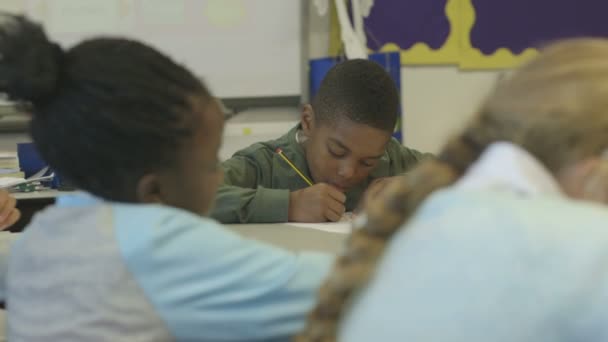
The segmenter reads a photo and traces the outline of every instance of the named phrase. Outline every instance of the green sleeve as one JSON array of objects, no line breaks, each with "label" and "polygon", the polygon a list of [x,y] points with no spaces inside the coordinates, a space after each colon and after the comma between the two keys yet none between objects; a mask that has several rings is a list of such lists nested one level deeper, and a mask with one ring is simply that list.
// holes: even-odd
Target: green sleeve
[{"label": "green sleeve", "polygon": [[265,188],[259,185],[264,167],[250,158],[242,156],[235,156],[223,163],[224,175],[224,181],[218,190],[215,206],[211,216],[222,223],[265,223],[288,222],[289,197],[289,190]]},{"label": "green sleeve", "polygon": [[429,158],[435,158],[433,157],[435,156],[430,153],[424,153],[414,149],[409,148],[403,145],[400,145],[401,155],[404,156],[404,161],[405,159],[406,164],[410,163],[414,165],[423,160]]},{"label": "green sleeve", "polygon": [[403,145],[396,140],[392,140],[387,150],[390,155],[390,158],[392,162],[393,170],[392,174],[399,175],[397,174],[402,174],[410,170],[415,166],[421,161],[428,158],[434,158],[433,154],[427,153],[423,153],[418,151],[414,149],[411,149]]}]

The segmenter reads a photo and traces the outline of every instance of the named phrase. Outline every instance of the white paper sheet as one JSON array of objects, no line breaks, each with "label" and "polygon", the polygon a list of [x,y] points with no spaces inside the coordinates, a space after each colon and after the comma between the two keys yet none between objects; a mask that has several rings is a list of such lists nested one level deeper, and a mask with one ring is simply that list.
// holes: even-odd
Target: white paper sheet
[{"label": "white paper sheet", "polygon": [[352,229],[352,222],[356,216],[352,212],[348,212],[343,215],[342,219],[338,222],[309,223],[302,223],[294,222],[288,223],[288,225],[301,228],[305,228],[312,229],[334,233],[345,234],[351,233]]},{"label": "white paper sheet", "polygon": [[305,228],[318,230],[328,232],[342,234],[348,234],[351,232],[352,222],[346,221],[339,222],[335,222],[315,223],[297,223],[293,222],[288,224],[288,225],[300,228]]}]

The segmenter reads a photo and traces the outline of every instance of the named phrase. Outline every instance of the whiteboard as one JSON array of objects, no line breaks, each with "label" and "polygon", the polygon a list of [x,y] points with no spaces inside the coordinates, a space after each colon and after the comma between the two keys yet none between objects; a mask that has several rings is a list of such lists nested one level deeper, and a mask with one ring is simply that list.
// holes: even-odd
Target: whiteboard
[{"label": "whiteboard", "polygon": [[100,35],[123,36],[143,41],[159,49],[187,67],[204,80],[216,97],[227,98],[293,96],[300,96],[303,89],[303,39],[302,19],[303,9],[301,0],[0,0],[0,10],[4,10],[23,13],[43,24],[50,38],[67,48],[83,39]]}]

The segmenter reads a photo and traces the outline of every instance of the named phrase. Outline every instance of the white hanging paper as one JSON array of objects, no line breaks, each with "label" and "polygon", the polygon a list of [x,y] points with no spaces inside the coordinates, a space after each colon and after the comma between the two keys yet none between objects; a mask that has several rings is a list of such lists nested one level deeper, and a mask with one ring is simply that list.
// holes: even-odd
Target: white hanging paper
[{"label": "white hanging paper", "polygon": [[328,13],[329,7],[329,0],[314,0],[314,4],[317,10],[318,15],[320,16],[324,16]]},{"label": "white hanging paper", "polygon": [[336,9],[341,30],[341,39],[344,45],[344,48],[347,59],[367,59],[367,54],[366,47],[359,38],[350,22],[345,4],[343,0],[335,0]]}]

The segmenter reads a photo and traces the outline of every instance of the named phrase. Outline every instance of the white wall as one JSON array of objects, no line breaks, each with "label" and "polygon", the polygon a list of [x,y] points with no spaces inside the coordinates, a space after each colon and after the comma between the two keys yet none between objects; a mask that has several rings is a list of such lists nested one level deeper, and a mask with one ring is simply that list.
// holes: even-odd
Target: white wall
[{"label": "white wall", "polygon": [[30,142],[31,140],[28,133],[0,133],[0,151],[16,151],[18,143]]},{"label": "white wall", "polygon": [[457,133],[474,113],[482,100],[493,85],[500,72],[494,71],[461,71],[455,66],[424,66],[416,67],[408,66],[401,69],[403,109],[404,116],[403,123],[404,142],[408,146],[426,152],[437,153],[448,138]]}]

